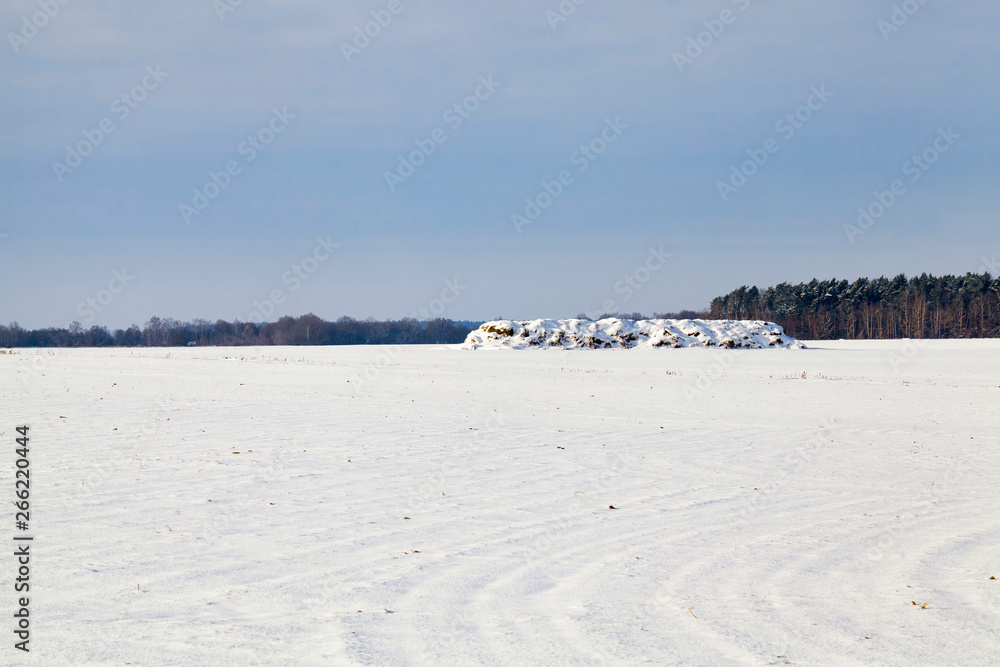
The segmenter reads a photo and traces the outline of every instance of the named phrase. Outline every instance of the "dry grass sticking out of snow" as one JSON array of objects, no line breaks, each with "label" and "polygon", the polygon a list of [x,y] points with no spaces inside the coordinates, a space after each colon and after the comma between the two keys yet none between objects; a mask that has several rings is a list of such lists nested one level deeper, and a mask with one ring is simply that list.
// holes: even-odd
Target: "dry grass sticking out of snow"
[{"label": "dry grass sticking out of snow", "polygon": [[[404,346],[384,365],[385,347],[21,350],[0,357],[0,442],[6,444],[4,499],[14,500],[15,426],[31,426],[31,654],[14,654],[12,633],[0,652],[1,664],[70,665],[893,665],[1000,665],[1000,578],[1000,503],[996,481],[1000,463],[1000,341],[808,342],[809,349],[743,351],[714,348],[559,351],[537,354],[486,354],[432,346]],[[12,614],[14,557],[0,562],[2,602]],[[8,504],[8,538],[16,509]]]}]

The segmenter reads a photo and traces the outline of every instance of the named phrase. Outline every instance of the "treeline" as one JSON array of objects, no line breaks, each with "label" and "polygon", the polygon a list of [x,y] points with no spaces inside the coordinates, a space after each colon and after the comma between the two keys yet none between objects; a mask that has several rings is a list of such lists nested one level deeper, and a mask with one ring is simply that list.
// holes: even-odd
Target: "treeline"
[{"label": "treeline", "polygon": [[[683,310],[679,312],[656,313],[649,317],[639,312],[626,313],[608,312],[592,317],[595,320],[610,318],[625,320],[666,319],[705,319],[709,317],[709,311],[703,311]],[[581,313],[577,315],[576,319],[592,319],[585,313]]]},{"label": "treeline", "polygon": [[[654,318],[762,319],[777,322],[793,337],[808,339],[976,338],[1000,337],[1000,278],[971,273],[964,276],[934,276],[926,274],[908,279],[903,274],[891,279],[826,280],[792,285],[784,283],[765,289],[744,286],[712,301],[710,310],[655,314]],[[197,320],[186,322],[153,316],[145,325],[114,330],[94,325],[87,330],[75,321],[67,328],[23,329],[16,323],[0,327],[0,347],[126,347],[438,344],[458,344],[480,323],[437,319],[424,322],[409,318],[395,321],[358,320],[344,316],[332,323],[310,314],[295,318],[286,316],[273,323],[258,323]],[[595,318],[645,319],[641,313],[605,314]]]},{"label": "treeline", "polygon": [[86,330],[76,321],[67,328],[23,329],[16,322],[8,326],[0,326],[0,347],[141,347],[214,346],[438,344],[462,343],[477,323],[458,323],[445,319],[437,319],[425,322],[409,319],[394,321],[356,320],[347,316],[329,323],[311,313],[297,318],[284,317],[273,323],[256,323],[198,320],[183,322],[167,318],[152,317],[142,329],[136,325],[112,331],[105,327],[93,326]]},{"label": "treeline", "polygon": [[962,276],[947,275],[938,277],[926,274],[908,279],[903,274],[893,278],[859,279],[851,283],[845,280],[827,280],[791,285],[783,283],[765,290],[744,286],[711,302],[710,317],[720,319],[763,319],[780,323],[791,337],[810,339],[978,338],[1000,337],[1000,278],[995,279],[989,274],[969,274]]}]

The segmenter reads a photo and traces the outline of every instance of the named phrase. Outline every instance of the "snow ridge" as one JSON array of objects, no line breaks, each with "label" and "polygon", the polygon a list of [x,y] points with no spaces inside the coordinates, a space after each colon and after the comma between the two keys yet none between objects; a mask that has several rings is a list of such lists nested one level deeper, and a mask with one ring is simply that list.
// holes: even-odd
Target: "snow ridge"
[{"label": "snow ridge", "polygon": [[596,321],[579,319],[554,320],[544,319],[525,321],[498,320],[485,323],[469,334],[463,346],[465,349],[496,348],[524,349],[536,347],[587,348],[683,347],[764,348],[802,349],[806,346],[784,333],[783,327],[771,322],[746,320],[654,319],[636,321],[609,318]]}]

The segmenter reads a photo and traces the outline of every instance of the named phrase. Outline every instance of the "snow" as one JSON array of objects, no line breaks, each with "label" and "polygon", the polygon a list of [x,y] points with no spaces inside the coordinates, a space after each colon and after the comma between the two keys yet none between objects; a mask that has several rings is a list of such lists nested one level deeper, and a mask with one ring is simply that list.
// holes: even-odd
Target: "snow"
[{"label": "snow", "polygon": [[[14,351],[0,356],[0,440],[7,445],[5,494],[12,500],[15,425],[31,425],[32,534],[31,655],[16,657],[25,664],[260,665],[742,665],[999,664],[1000,655],[1000,498],[995,485],[1000,456],[1000,341],[887,341],[883,342],[810,342],[805,350],[652,349],[552,350],[544,354],[484,354],[451,347],[202,348]],[[0,560],[3,605],[12,614],[13,556]],[[9,628],[2,662],[15,660]]]},{"label": "snow", "polygon": [[517,321],[498,320],[485,323],[468,335],[464,346],[469,349],[488,348],[528,349],[533,347],[600,348],[670,347],[675,348],[697,346],[759,349],[765,347],[802,348],[801,344],[785,334],[784,329],[775,323],[756,321],[682,319],[678,320],[654,319],[637,321],[607,318],[596,321],[578,319]]}]

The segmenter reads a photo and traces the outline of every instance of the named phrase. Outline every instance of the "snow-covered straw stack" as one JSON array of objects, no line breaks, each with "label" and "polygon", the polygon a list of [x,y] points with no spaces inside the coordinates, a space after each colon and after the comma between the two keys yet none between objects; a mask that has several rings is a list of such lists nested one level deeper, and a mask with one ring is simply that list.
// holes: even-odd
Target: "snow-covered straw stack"
[{"label": "snow-covered straw stack", "polygon": [[682,347],[763,348],[787,348],[800,349],[806,347],[785,333],[780,325],[764,321],[683,319],[679,320],[654,319],[633,321],[609,318],[597,321],[576,319],[519,321],[499,320],[485,323],[468,335],[463,347],[468,349],[489,348],[525,349],[535,347],[588,348]]}]

